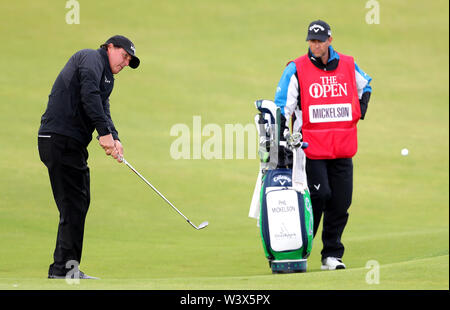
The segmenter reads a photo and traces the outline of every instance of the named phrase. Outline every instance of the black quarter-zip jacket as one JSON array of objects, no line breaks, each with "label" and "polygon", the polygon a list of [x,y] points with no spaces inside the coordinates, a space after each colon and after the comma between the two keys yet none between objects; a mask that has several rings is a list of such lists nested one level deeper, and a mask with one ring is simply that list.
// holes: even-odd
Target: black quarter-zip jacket
[{"label": "black quarter-zip jacket", "polygon": [[86,147],[92,139],[93,130],[97,130],[100,137],[111,133],[114,139],[119,140],[118,133],[112,121],[110,111],[109,98],[114,86],[114,77],[111,71],[106,50],[100,48],[96,50],[90,49],[80,50],[71,57],[57,77],[52,88],[45,113],[41,116],[41,123],[38,134],[49,134],[53,133],[71,137],[77,140]]}]

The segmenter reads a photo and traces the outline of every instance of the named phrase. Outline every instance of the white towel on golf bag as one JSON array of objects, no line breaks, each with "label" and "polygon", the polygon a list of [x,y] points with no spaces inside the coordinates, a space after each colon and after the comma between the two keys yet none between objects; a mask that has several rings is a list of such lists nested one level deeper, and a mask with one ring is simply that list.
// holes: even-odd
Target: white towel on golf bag
[{"label": "white towel on golf bag", "polygon": [[307,181],[305,168],[306,162],[306,157],[304,152],[302,148],[298,147],[293,150],[293,162],[292,181],[292,185],[293,189],[300,193],[304,194],[307,187]]},{"label": "white towel on golf bag", "polygon": [[253,218],[257,219],[257,226],[259,226],[260,205],[260,197],[262,173],[260,168],[258,175],[255,186],[252,199],[248,216],[251,218]]}]

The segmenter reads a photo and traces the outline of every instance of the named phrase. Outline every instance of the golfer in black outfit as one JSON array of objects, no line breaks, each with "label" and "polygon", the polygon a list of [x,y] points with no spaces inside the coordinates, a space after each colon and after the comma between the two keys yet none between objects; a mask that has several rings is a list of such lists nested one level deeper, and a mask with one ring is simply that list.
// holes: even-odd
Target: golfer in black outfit
[{"label": "golfer in black outfit", "polygon": [[54,261],[49,267],[48,278],[65,278],[67,273],[76,266],[77,272],[71,274],[78,278],[86,279],[92,278],[77,270],[81,260],[85,219],[90,203],[90,181],[89,168],[87,164],[88,154],[87,147],[91,140],[94,130],[98,132],[100,146],[104,149],[106,154],[110,155],[120,162],[123,155],[123,149],[110,114],[109,98],[114,86],[114,74],[118,74],[124,67],[129,66],[134,69],[139,66],[140,60],[136,57],[134,44],[128,39],[122,36],[113,36],[97,50],[85,49],[77,52],[69,60],[56,79],[49,97],[47,108],[41,119],[41,124],[38,134],[38,146],[41,161],[45,164],[48,169],[53,195],[60,214],[60,218],[54,254]]}]

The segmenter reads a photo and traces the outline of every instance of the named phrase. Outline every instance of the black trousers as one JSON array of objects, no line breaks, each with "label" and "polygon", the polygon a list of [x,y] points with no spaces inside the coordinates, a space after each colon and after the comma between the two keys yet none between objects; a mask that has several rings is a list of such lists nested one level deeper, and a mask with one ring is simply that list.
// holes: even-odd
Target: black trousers
[{"label": "black trousers", "polygon": [[353,187],[353,163],[351,158],[327,160],[312,160],[307,158],[306,163],[306,167],[307,179],[310,192],[314,219],[314,236],[315,236],[319,226],[323,214],[323,229],[322,234],[323,248],[321,252],[322,258],[331,257],[343,258],[344,250],[344,246],[341,241],[342,235],[348,220],[348,210],[351,204]]},{"label": "black trousers", "polygon": [[38,138],[38,146],[40,158],[48,169],[49,176],[55,202],[59,211],[59,222],[54,255],[54,262],[50,265],[49,274],[60,275],[64,275],[75,266],[73,264],[66,266],[67,262],[72,261],[81,262],[85,220],[90,202],[90,180],[89,169],[87,165],[88,153],[86,148],[77,141],[72,138],[51,133],[49,134],[41,134]]}]

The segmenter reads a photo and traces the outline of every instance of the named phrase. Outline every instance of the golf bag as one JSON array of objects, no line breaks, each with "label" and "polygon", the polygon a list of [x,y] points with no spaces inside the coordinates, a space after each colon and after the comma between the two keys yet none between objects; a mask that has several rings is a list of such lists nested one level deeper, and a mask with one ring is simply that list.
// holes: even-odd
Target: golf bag
[{"label": "golf bag", "polygon": [[[305,272],[307,268],[307,259],[311,251],[313,239],[313,215],[311,202],[304,171],[304,154],[302,148],[308,147],[306,142],[298,142],[295,147],[280,140],[280,109],[270,100],[257,100],[255,104],[260,113],[255,116],[255,122],[258,128],[259,140],[260,169],[255,189],[249,216],[258,218],[264,252],[273,273]],[[293,169],[279,167],[278,152],[280,145],[291,148],[294,153],[294,161],[297,183],[294,185]]]}]

